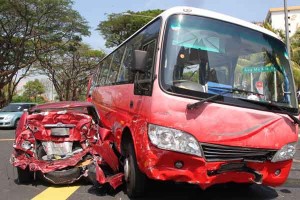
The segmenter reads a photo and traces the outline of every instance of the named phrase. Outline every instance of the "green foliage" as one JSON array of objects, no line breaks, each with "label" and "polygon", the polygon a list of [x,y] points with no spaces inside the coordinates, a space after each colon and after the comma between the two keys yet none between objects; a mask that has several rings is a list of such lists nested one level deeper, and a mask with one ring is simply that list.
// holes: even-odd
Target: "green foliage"
[{"label": "green foliage", "polygon": [[[19,70],[24,68],[28,69],[37,62],[37,57],[41,58],[46,54],[55,50],[58,48],[62,49],[64,47],[66,50],[70,43],[75,43],[81,41],[81,36],[86,36],[90,34],[88,29],[87,22],[83,19],[79,13],[72,8],[73,0],[0,0],[0,106],[7,103],[10,99],[19,80],[14,80],[15,77],[21,77],[16,75]],[[10,83],[14,82],[12,87],[8,96],[3,96],[3,92],[1,91],[5,85],[12,84]],[[55,60],[50,61],[55,63]]]},{"label": "green foliage", "polygon": [[[291,60],[292,68],[294,76],[295,86],[296,84],[296,88],[300,89],[300,27],[290,39],[291,53]],[[285,34],[283,31],[283,30],[274,29],[269,23],[265,22],[264,21],[263,27],[279,35],[282,40],[285,41]]]},{"label": "green foliage", "polygon": [[58,96],[59,100],[79,100],[81,96],[85,96],[88,80],[91,75],[95,70],[98,66],[101,59],[105,56],[104,52],[97,50],[92,50],[88,45],[78,42],[70,41],[67,45],[63,45],[56,49],[39,57],[40,63],[42,65],[37,67],[41,73],[47,76],[52,82]]},{"label": "green foliage", "polygon": [[32,102],[31,99],[25,96],[21,95],[15,95],[14,97],[13,95],[12,101],[13,103],[28,102]]},{"label": "green foliage", "polygon": [[263,22],[262,26],[266,29],[267,29],[273,32],[279,36],[284,42],[285,40],[285,34],[283,30],[279,29],[277,29],[273,28],[271,24],[265,21],[266,22]]},{"label": "green foliage", "polygon": [[292,36],[290,40],[291,46],[291,59],[294,60],[292,61],[298,65],[294,67],[299,67],[300,65],[300,27],[293,36]]},{"label": "green foliage", "polygon": [[33,80],[35,81],[28,81],[24,86],[24,91],[23,96],[28,99],[34,99],[34,102],[37,102],[37,97],[44,93],[45,91],[45,89],[42,83],[37,79]]},{"label": "green foliage", "polygon": [[45,97],[39,96],[38,95],[36,99],[31,99],[23,95],[15,95],[14,97],[13,95],[12,101],[13,103],[28,102],[41,104],[46,103],[46,100],[43,98]]},{"label": "green foliage", "polygon": [[152,10],[142,11],[138,12],[128,11],[124,13],[113,13],[108,15],[108,19],[105,21],[100,22],[98,26],[98,29],[103,36],[106,41],[105,45],[107,46],[105,47],[114,47],[120,45],[123,41],[129,37],[138,30],[162,12],[164,11],[162,10],[156,9],[158,10]]},{"label": "green foliage", "polygon": [[300,88],[300,67],[297,63],[292,61],[293,71],[294,78],[296,89],[297,90],[299,90]]}]

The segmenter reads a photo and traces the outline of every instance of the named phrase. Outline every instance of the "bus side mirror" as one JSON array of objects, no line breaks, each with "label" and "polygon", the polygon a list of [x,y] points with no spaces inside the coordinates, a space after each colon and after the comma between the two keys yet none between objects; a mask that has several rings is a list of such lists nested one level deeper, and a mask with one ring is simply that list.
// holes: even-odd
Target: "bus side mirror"
[{"label": "bus side mirror", "polygon": [[147,52],[147,51],[138,50],[134,50],[133,61],[134,59],[133,67],[133,71],[138,72],[140,72],[145,73],[146,71]]}]

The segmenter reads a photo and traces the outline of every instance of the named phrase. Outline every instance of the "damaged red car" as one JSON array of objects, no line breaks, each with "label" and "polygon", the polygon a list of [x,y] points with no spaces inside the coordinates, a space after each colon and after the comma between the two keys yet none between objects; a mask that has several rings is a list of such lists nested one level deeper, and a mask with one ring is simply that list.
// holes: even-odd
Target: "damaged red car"
[{"label": "damaged red car", "polygon": [[[38,105],[27,111],[21,117],[19,125],[16,131],[15,141],[13,146],[14,151],[11,157],[11,164],[17,168],[19,183],[25,183],[33,181],[37,177],[54,184],[68,184],[78,180],[83,177],[94,183],[104,184],[108,183],[114,188],[118,187],[122,182],[123,173],[119,173],[119,163],[116,155],[111,147],[111,132],[101,126],[99,115],[92,104],[88,102],[58,102]],[[106,174],[110,174],[109,178]]]}]

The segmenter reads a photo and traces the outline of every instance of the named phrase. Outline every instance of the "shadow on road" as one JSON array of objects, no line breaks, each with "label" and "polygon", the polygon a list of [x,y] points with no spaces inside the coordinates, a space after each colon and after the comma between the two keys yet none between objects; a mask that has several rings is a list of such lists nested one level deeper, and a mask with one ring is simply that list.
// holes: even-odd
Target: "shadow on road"
[{"label": "shadow on road", "polygon": [[[251,199],[255,200],[262,199],[275,199],[279,195],[273,188],[260,185],[256,185],[230,184],[224,184],[218,185],[211,187],[206,190],[201,190],[198,186],[186,184],[178,184],[170,182],[161,182],[151,181],[147,188],[147,190],[144,197],[138,199],[149,200],[182,200],[203,199],[207,200],[212,199],[216,200],[220,199],[224,200],[225,199],[238,199]],[[105,195],[113,196],[117,195],[120,191],[125,191],[125,187],[123,186],[116,191],[111,190],[106,187],[99,188],[95,187],[92,187],[87,191],[91,194],[98,196],[107,196]]]},{"label": "shadow on road", "polygon": [[225,200],[223,199],[251,199],[255,200],[260,199],[273,199],[279,196],[273,188],[254,184],[252,185],[236,184],[232,183],[228,184],[222,184],[211,187],[205,190],[201,190],[198,186],[186,184],[167,183],[161,182],[153,182],[150,187],[149,187],[145,197],[141,199],[148,200],[153,200],[162,199],[166,200],[170,199],[171,200],[178,199],[182,200],[203,199],[207,200],[212,199],[216,200],[219,199]]},{"label": "shadow on road", "polygon": [[[255,184],[251,185],[236,184],[232,183],[228,184],[222,184],[211,187],[205,190],[201,190],[198,186],[187,184],[181,184],[169,182],[163,182],[151,181],[148,186],[144,197],[139,199],[148,200],[187,200],[200,199],[211,200],[226,199],[230,200],[249,199],[257,200],[264,199],[275,199],[279,196],[276,190],[270,187]],[[91,184],[84,180],[79,180],[81,181],[75,183],[67,186],[86,186],[90,189],[86,190],[89,194],[104,198],[107,197],[110,199],[115,197],[119,197],[124,191],[125,194],[125,187],[124,185],[120,187],[116,190],[114,190],[106,185],[102,186],[95,186]],[[62,187],[52,185],[40,180],[37,180],[28,185],[34,186],[41,185],[48,187],[50,186],[55,187]],[[286,194],[292,193],[287,189],[283,189],[279,191]],[[14,183],[18,184],[17,179]],[[124,198],[127,199],[127,196]]]},{"label": "shadow on road", "polygon": [[0,131],[3,130],[10,130],[14,131],[16,129],[13,127],[0,127]]}]

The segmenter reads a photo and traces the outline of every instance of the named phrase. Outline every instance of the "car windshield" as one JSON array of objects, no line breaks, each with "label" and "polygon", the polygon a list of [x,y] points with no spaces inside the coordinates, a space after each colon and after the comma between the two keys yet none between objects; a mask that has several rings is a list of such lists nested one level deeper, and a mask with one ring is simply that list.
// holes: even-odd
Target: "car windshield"
[{"label": "car windshield", "polygon": [[[218,20],[198,16],[186,15],[173,15],[168,19],[167,26],[162,63],[162,71],[161,82],[164,90],[186,96],[190,96],[204,98],[211,94],[224,94],[224,96],[235,99],[244,99],[265,102],[271,102],[279,106],[294,110],[298,109],[297,102],[294,90],[294,84],[285,46],[280,40],[268,35],[245,27]],[[224,92],[232,89],[232,93]]]},{"label": "car windshield", "polygon": [[9,104],[9,105],[1,109],[1,112],[21,112],[25,109],[29,107],[28,106],[19,104]]}]

